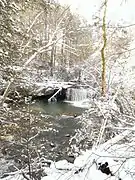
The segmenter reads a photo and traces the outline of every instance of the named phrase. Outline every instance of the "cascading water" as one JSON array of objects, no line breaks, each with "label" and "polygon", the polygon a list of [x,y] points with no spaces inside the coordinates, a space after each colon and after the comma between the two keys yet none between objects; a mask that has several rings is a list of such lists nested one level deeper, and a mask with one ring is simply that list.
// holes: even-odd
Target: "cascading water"
[{"label": "cascading water", "polygon": [[88,90],[83,88],[77,88],[79,89],[75,88],[69,88],[67,91],[67,100],[70,101],[82,101],[87,99],[88,95]]}]

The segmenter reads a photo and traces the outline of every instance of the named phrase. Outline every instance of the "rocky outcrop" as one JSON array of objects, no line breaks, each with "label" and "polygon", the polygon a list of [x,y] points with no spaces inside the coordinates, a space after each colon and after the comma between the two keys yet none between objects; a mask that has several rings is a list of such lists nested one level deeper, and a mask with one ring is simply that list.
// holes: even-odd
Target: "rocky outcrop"
[{"label": "rocky outcrop", "polygon": [[39,83],[35,84],[35,87],[31,93],[32,98],[35,99],[39,99],[44,98],[44,100],[51,101],[60,101],[66,99],[66,93],[67,89],[73,86],[74,84],[75,83],[61,82],[51,82],[49,81],[45,83]]},{"label": "rocky outcrop", "polygon": [[[44,79],[44,82],[36,82],[34,81],[30,82],[27,80],[22,78],[21,80],[15,79],[10,88],[8,95],[8,101],[12,102],[12,100],[16,100],[18,102],[26,101],[24,100],[28,98],[26,97],[30,97],[34,100],[35,99],[43,99],[47,101],[58,101],[65,100],[66,98],[66,92],[68,88],[78,88],[84,86],[82,87],[88,88],[87,85],[81,84],[81,83],[77,81],[69,82],[64,82],[52,81],[49,79]],[[8,84],[9,83],[5,83],[4,86],[0,87],[0,95],[2,96]]]}]

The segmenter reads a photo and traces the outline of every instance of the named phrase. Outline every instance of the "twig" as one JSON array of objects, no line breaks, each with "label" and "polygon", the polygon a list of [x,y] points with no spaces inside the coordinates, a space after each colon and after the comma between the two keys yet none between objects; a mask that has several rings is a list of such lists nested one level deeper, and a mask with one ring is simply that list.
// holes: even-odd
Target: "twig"
[{"label": "twig", "polygon": [[23,177],[27,180],[29,180],[31,179],[27,176],[26,175],[23,171],[22,173]]}]

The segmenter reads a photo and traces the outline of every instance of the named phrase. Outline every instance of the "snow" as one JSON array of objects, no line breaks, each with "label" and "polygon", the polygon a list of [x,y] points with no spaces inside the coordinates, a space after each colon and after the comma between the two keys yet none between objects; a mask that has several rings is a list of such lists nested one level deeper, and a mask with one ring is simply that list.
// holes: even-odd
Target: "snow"
[{"label": "snow", "polygon": [[[120,178],[123,180],[129,180],[133,179],[130,173],[128,174],[127,172],[131,170],[135,165],[135,160],[132,159],[128,159],[126,162],[124,156],[118,161],[116,161],[116,160],[118,156],[115,156],[115,159],[114,156],[112,154],[104,151],[100,151],[100,147],[98,150],[90,150],[85,152],[75,160],[74,165],[70,166],[70,164],[64,160],[65,161],[62,161],[58,162],[58,166],[56,162],[55,165],[51,166],[47,172],[48,176],[47,176],[41,179],[44,180],[58,180],[56,179],[63,180],[68,180],[66,179],[75,180],[84,180],[82,179],[89,180],[103,180],[107,179],[111,180],[115,180],[119,178]],[[115,176],[112,176],[104,174],[99,170],[98,169],[98,163],[106,163],[104,162],[108,162],[110,168],[113,173],[115,173]],[[64,171],[65,170],[60,170],[56,169],[59,167],[60,168],[61,167],[67,169]],[[121,148],[121,152],[124,153],[125,151],[125,149],[124,146],[122,150]],[[78,169],[80,169],[81,167],[82,169],[80,172],[76,173]],[[122,162],[123,158],[125,162]],[[68,169],[73,169],[71,170],[66,170]],[[115,152],[117,151],[115,148]]]},{"label": "snow", "polygon": [[[119,177],[123,180],[131,180],[135,179],[135,150],[134,152],[135,146],[135,139],[132,139],[132,143],[126,144],[118,144],[119,141],[130,134],[131,130],[128,130],[123,132],[123,134],[119,135],[115,138],[111,139],[102,145],[98,145],[98,146],[90,150],[87,150],[80,155],[80,156],[76,158],[73,164],[68,162],[67,160],[63,160],[56,162],[52,162],[50,167],[44,167],[44,170],[47,175],[48,176],[43,177],[42,180],[58,180],[56,179],[63,180],[103,180],[107,179],[112,180],[120,180]],[[96,103],[99,108],[104,114],[108,110],[109,106],[111,109],[118,110],[116,104],[111,100],[112,101],[108,101],[102,103],[97,101]],[[58,84],[54,81],[49,82],[48,80],[48,84],[46,83],[38,83],[37,85],[41,87],[47,86],[51,91],[51,87],[55,86],[60,88],[64,86],[65,86],[65,88],[72,86],[63,82]],[[110,170],[115,174],[115,176],[107,175],[106,174],[101,172],[98,168],[98,164],[101,163],[106,163],[104,162],[108,162]],[[84,100],[78,101],[68,101],[68,103],[72,103],[72,105],[84,108],[89,108],[90,106],[90,102],[89,98]],[[18,170],[17,172],[11,173],[8,177],[2,178],[0,180],[25,180],[23,176],[20,174],[23,172]],[[134,84],[133,80],[128,81],[129,77],[131,80],[131,76],[127,76],[131,73],[128,71],[128,72],[129,73],[125,74],[125,79],[123,80],[125,83],[127,88],[127,86],[133,87],[130,84]],[[134,76],[133,72],[131,72],[133,77]],[[131,129],[134,131],[135,131],[135,129]]]},{"label": "snow", "polygon": [[38,90],[39,91],[44,90],[42,89],[46,88],[48,92],[50,90],[53,88],[60,88],[58,89],[62,88],[66,89],[70,87],[76,83],[68,82],[61,82],[46,80],[46,82],[39,83],[35,83],[35,86],[39,87]]},{"label": "snow", "polygon": [[68,100],[64,101],[71,104],[74,106],[88,109],[91,105],[90,104],[90,100],[88,99],[84,99],[86,100],[76,101],[66,101]]},{"label": "snow", "polygon": [[[42,180],[87,180],[103,180],[107,179],[112,180],[120,180],[120,178],[123,180],[131,180],[135,179],[135,138],[132,139],[131,143],[125,144],[118,144],[118,142],[131,133],[131,130],[135,131],[133,128],[130,130],[126,130],[115,138],[111,139],[105,143],[96,147],[90,150],[87,150],[80,155],[80,156],[76,158],[73,164],[68,162],[67,160],[63,160],[56,162],[52,162],[50,167],[44,167],[44,171],[47,175],[42,178]],[[109,81],[120,83],[121,80],[125,88],[130,90],[134,88],[134,78],[135,76],[133,71],[130,71],[132,68],[134,60],[134,56],[132,56],[127,63],[129,65],[126,69],[122,71],[122,66],[118,67],[118,64],[115,64],[111,71],[112,79]],[[40,91],[46,87],[48,91],[55,87],[59,87],[60,88],[64,87],[65,89],[71,87],[74,83],[50,81],[46,79],[45,83],[35,83],[39,87],[38,91]],[[104,115],[107,111],[110,106],[112,110],[118,111],[116,104],[112,101],[107,101],[102,103],[97,101],[96,104]],[[78,101],[65,101],[70,103],[74,106],[85,108],[90,108],[90,100],[88,99]],[[11,174],[8,177],[0,178],[0,180],[24,180],[24,178],[21,174],[23,171],[19,170]],[[104,163],[108,162],[110,169],[115,176],[107,175],[99,170],[99,163]],[[20,70],[17,67],[16,70]],[[117,73],[121,73],[121,75]],[[6,104],[5,105],[6,108]]]},{"label": "snow", "polygon": [[[51,167],[45,167],[44,171],[48,175],[44,177],[43,176],[42,180],[100,180],[107,180],[105,179],[112,180],[124,180],[131,180],[135,179],[135,174],[134,176],[135,168],[135,154],[134,150],[135,142],[134,142],[127,144],[113,144],[115,145],[110,144],[110,141],[109,141],[105,143],[104,144],[90,150],[87,150],[80,155],[80,156],[76,158],[73,164],[68,162],[67,160],[63,160],[56,162],[52,162],[50,166]],[[108,165],[111,171],[114,175],[115,176],[107,175],[99,170],[99,163],[104,163],[108,161]],[[24,179],[21,174],[21,171],[18,171],[15,175],[11,175],[5,178],[0,179],[2,180],[24,180]],[[112,139],[112,143],[119,139],[119,136]],[[125,132],[124,135],[127,135],[127,132]]]}]

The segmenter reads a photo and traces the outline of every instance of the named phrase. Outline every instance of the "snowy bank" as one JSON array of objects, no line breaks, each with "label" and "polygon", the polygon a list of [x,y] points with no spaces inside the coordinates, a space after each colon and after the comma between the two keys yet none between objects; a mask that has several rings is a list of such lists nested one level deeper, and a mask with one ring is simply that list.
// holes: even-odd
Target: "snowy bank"
[{"label": "snowy bank", "polygon": [[[123,138],[131,133],[131,131],[125,131],[122,134],[115,137],[102,145],[99,145],[98,148],[94,148],[91,150],[87,150],[86,152],[82,152],[82,155],[81,155],[75,159],[74,163],[72,164],[65,160],[63,160],[56,162],[51,162],[50,167],[43,167],[46,175],[40,179],[43,180],[100,180],[107,180],[105,179],[114,180],[131,180],[135,179],[135,154],[134,147],[135,149],[135,144],[134,139],[131,143],[125,144],[116,144],[116,141],[117,142],[123,139]],[[0,179],[3,180],[24,180],[25,178],[21,175],[22,171],[18,171],[7,177]]]}]

